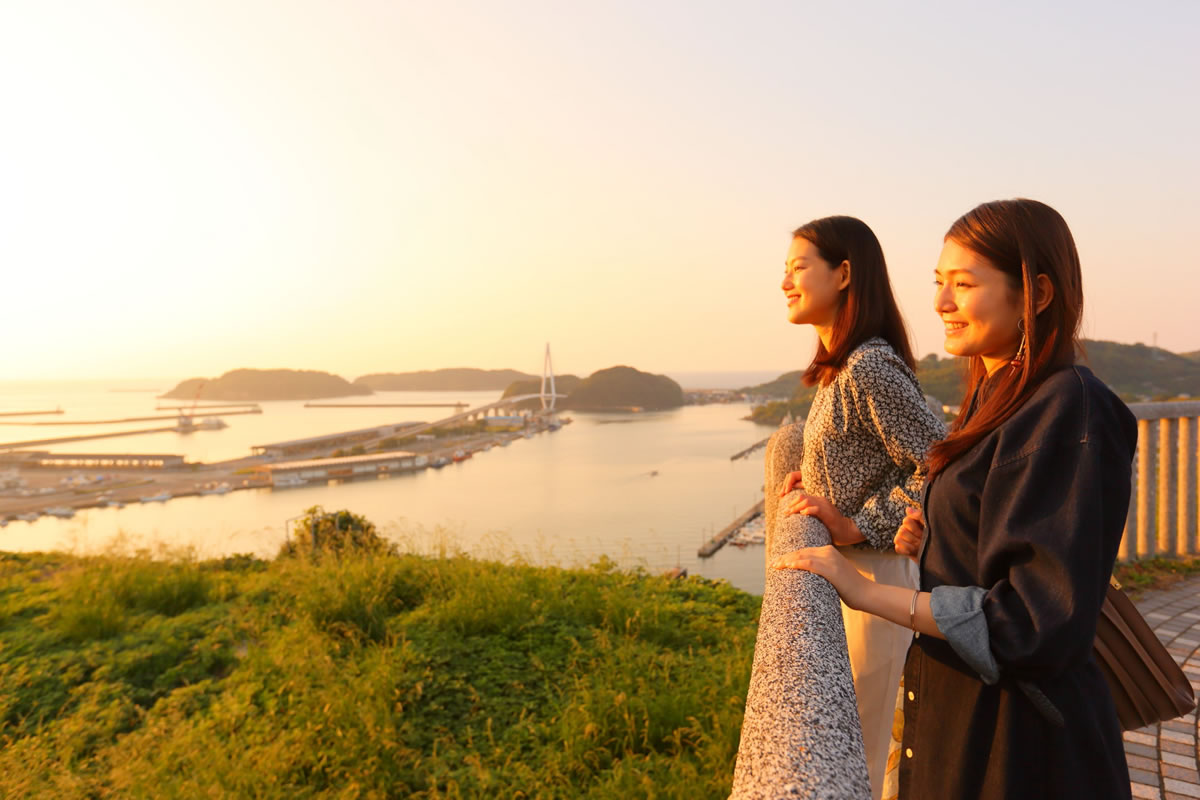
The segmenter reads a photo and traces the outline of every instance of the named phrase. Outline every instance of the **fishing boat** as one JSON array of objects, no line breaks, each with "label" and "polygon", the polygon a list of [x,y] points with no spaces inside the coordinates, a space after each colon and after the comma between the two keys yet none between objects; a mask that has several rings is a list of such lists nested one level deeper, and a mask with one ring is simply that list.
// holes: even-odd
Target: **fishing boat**
[{"label": "fishing boat", "polygon": [[164,502],[172,498],[173,496],[170,492],[164,491],[157,494],[149,496],[144,496],[139,498],[141,502],[145,503],[154,502]]},{"label": "fishing boat", "polygon": [[455,462],[460,462],[470,458],[472,454],[461,449],[455,451],[451,459]]},{"label": "fishing boat", "polygon": [[45,514],[61,518],[69,518],[75,516],[75,509],[63,506],[48,507],[44,511]]},{"label": "fishing boat", "polygon": [[443,456],[439,456],[431,462],[431,466],[437,469],[441,469],[450,463],[450,459]]},{"label": "fishing boat", "polygon": [[35,512],[28,512],[15,515],[16,519],[29,522],[34,522],[39,518],[40,512],[33,511]]}]

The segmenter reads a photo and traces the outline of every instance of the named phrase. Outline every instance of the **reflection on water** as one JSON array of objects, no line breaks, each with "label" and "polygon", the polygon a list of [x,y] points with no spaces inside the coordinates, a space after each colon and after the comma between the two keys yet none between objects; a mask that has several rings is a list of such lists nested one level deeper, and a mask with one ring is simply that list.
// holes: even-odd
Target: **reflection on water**
[{"label": "reflection on water", "polygon": [[[204,557],[244,551],[267,557],[276,553],[289,520],[313,505],[350,509],[371,519],[389,536],[420,552],[461,550],[480,557],[558,564],[588,563],[604,554],[623,566],[657,571],[679,565],[696,574],[724,578],[749,591],[762,592],[763,548],[725,548],[703,562],[695,554],[700,544],[761,498],[761,453],[733,463],[728,457],[763,437],[765,430],[739,419],[748,412],[745,405],[716,405],[634,414],[571,413],[575,424],[485,452],[461,464],[386,479],[279,490],[251,490],[114,509],[89,509],[68,520],[44,518],[35,523],[12,522],[0,532],[0,546],[9,551],[63,548],[92,552],[121,534],[127,546],[156,543],[193,547]],[[185,454],[189,460],[218,460],[246,455],[251,445],[406,420],[436,419],[447,409],[306,409],[301,402],[261,403],[264,414],[228,417],[228,429],[187,434],[163,433],[50,447],[57,452],[148,452]],[[155,405],[154,396],[93,388],[4,394],[1,410],[61,405],[67,413],[55,419],[142,416]],[[473,406],[496,400],[498,392],[380,393],[366,402],[467,402]],[[10,441],[44,435],[44,426],[35,435],[13,434],[30,428],[6,425],[0,439]]]}]

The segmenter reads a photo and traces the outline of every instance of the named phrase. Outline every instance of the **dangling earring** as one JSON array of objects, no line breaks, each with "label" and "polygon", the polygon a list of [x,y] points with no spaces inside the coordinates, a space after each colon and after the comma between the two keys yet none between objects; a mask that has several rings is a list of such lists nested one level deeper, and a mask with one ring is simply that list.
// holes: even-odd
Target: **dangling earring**
[{"label": "dangling earring", "polygon": [[1026,338],[1024,320],[1022,319],[1018,321],[1018,328],[1021,333],[1021,339],[1018,350],[1015,355],[1010,361],[1010,366],[1015,369],[1021,369],[1025,358],[1026,344]]}]

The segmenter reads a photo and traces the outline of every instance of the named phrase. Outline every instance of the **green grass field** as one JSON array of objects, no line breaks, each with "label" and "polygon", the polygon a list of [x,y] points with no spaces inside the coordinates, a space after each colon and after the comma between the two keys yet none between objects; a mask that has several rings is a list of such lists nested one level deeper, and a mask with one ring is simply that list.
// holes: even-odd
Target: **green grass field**
[{"label": "green grass field", "polygon": [[465,558],[349,552],[313,559],[311,554],[265,561],[244,557],[205,562],[114,556],[83,558],[57,554],[0,554],[0,797],[359,798],[682,798],[725,797],[729,791],[751,662],[759,599],[722,584],[694,578],[676,581],[616,570],[610,562],[575,570],[498,564]]}]

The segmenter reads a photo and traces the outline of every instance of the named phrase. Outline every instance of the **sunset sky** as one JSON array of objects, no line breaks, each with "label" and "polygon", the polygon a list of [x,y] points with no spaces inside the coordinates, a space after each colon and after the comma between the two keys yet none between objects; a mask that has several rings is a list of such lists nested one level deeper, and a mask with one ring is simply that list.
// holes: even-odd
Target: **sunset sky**
[{"label": "sunset sky", "polygon": [[583,374],[621,362],[655,372],[795,369],[808,361],[813,334],[788,325],[779,280],[791,229],[810,219],[840,212],[861,217],[879,234],[919,354],[941,351],[941,327],[932,312],[932,271],[945,229],[979,201],[1026,195],[1054,205],[1072,226],[1085,265],[1086,337],[1200,350],[1200,264],[1194,243],[1200,227],[1200,3],[1190,0],[1146,2],[866,3],[459,0],[455,2],[107,1],[8,0],[0,5],[0,292],[1,379],[212,376],[242,366],[322,369],[345,375],[462,366],[538,371],[547,340],[559,371]]}]

